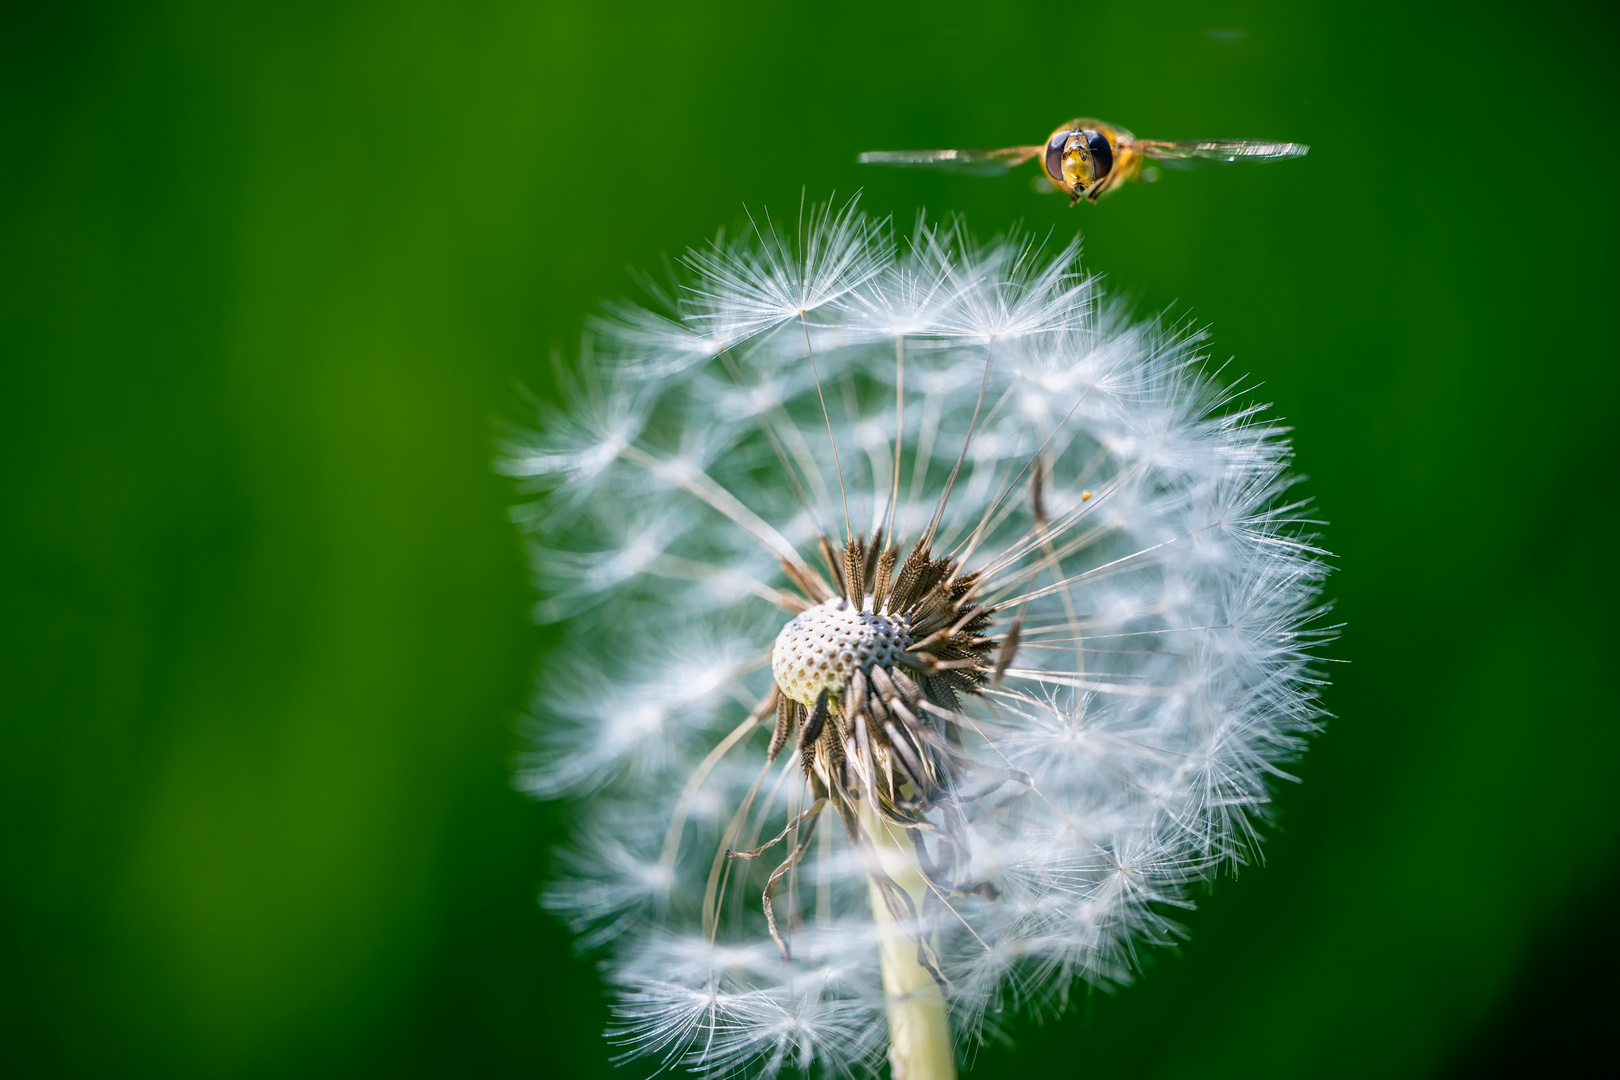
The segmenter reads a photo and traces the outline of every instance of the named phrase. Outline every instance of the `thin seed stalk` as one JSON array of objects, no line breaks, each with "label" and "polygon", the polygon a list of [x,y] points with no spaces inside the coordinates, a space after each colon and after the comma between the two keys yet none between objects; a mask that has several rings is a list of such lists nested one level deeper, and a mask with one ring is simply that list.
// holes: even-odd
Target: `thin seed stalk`
[{"label": "thin seed stalk", "polygon": [[[890,1033],[889,1057],[892,1080],[956,1080],[953,1041],[945,1002],[933,976],[917,962],[917,944],[908,929],[896,924],[877,882],[869,877],[869,893],[873,916],[881,934],[880,961]],[[927,886],[908,838],[897,827],[884,824],[864,802],[861,813],[863,829],[871,836],[884,872],[910,895],[916,910],[921,911]]]}]

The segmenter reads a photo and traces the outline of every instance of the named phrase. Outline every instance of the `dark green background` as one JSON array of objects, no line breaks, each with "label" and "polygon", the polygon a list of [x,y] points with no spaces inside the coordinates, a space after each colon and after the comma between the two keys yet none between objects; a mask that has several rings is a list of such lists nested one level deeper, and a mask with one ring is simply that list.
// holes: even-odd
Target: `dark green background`
[{"label": "dark green background", "polygon": [[[553,350],[569,354],[594,303],[752,206],[792,216],[800,199],[864,189],[873,212],[960,211],[984,234],[1021,220],[1062,240],[1083,228],[1087,262],[1144,311],[1190,312],[1287,417],[1341,566],[1329,588],[1347,625],[1328,705],[1339,716],[1303,763],[1262,867],[1204,897],[1188,946],[1153,957],[1145,980],[982,1054],[975,1076],[1465,1075],[1558,1055],[1613,1021],[1611,888],[1620,836],[1616,664],[1616,34],[1610,6],[1366,4],[713,4],[689,11],[587,3],[395,3],[9,5],[0,22],[0,724],[0,1071],[9,1076],[607,1076],[606,1006],[591,968],[534,900],[568,810],[524,801],[508,785],[521,710],[548,639],[530,625],[521,543],[504,516],[515,495],[490,469],[497,422],[523,417],[516,381],[546,394]],[[860,149],[1034,141],[1074,113],[1093,113],[1153,137],[1271,136],[1314,144],[1306,161],[1181,175],[1073,211],[1019,177],[985,180],[860,169]]]}]

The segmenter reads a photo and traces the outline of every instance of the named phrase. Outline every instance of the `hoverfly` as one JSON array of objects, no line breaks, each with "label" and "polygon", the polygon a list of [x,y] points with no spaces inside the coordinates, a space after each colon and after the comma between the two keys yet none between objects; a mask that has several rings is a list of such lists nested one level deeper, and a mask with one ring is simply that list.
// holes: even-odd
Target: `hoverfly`
[{"label": "hoverfly", "polygon": [[868,164],[931,168],[977,175],[1000,175],[1031,159],[1040,157],[1047,177],[1056,188],[1071,197],[1071,207],[1083,198],[1095,203],[1100,196],[1137,177],[1149,158],[1169,168],[1190,168],[1205,164],[1286,159],[1304,156],[1310,148],[1300,143],[1240,140],[1163,141],[1138,139],[1126,129],[1092,118],[1077,118],[1058,127],[1044,144],[981,150],[876,151],[859,154],[858,162]]}]

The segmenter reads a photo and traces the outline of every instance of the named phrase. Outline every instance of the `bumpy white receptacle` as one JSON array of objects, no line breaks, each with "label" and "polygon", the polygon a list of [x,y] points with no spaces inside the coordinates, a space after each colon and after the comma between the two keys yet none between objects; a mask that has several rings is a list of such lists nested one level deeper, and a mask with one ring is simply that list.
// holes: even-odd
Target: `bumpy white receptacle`
[{"label": "bumpy white receptacle", "polygon": [[841,597],[812,607],[790,620],[780,632],[773,647],[772,666],[777,685],[790,699],[812,706],[823,689],[836,695],[855,671],[897,664],[911,640],[905,618],[858,610]]}]

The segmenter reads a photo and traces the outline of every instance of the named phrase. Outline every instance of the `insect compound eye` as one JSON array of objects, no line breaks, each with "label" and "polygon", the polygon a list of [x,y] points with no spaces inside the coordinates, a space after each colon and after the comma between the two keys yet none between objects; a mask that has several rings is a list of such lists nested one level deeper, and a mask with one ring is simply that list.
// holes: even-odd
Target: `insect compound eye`
[{"label": "insect compound eye", "polygon": [[1068,184],[1063,171],[1062,164],[1065,148],[1071,135],[1076,133],[1069,131],[1060,131],[1052,136],[1045,150],[1044,165],[1049,176],[1057,185],[1064,186]]},{"label": "insect compound eye", "polygon": [[1113,150],[1105,135],[1096,131],[1087,130],[1080,133],[1090,151],[1093,162],[1092,170],[1094,178],[1099,180],[1108,175],[1113,167]]}]

